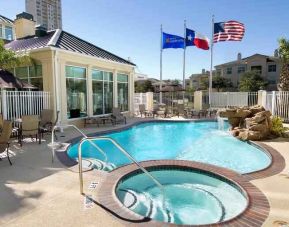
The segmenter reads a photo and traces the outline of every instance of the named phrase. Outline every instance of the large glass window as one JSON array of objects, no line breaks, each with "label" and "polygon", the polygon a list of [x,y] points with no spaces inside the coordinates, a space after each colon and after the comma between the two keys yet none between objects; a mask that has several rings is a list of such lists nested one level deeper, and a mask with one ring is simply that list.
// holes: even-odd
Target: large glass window
[{"label": "large glass window", "polygon": [[3,38],[2,27],[1,23],[0,26],[0,38]]},{"label": "large glass window", "polygon": [[128,111],[128,103],[129,99],[128,88],[128,75],[124,74],[117,74],[117,80],[118,100],[118,106],[121,110],[122,111]]},{"label": "large glass window", "polygon": [[228,67],[227,69],[227,73],[225,74],[232,74],[232,67]]},{"label": "large glass window", "polygon": [[111,113],[112,112],[113,104],[113,74],[110,72],[101,71],[97,70],[92,70],[92,77],[93,107],[93,114],[95,115]]},{"label": "large glass window", "polygon": [[43,86],[42,69],[42,65],[37,65],[33,66],[19,67],[15,68],[15,76],[21,79],[22,80],[27,82],[33,85],[39,90],[43,90]]},{"label": "large glass window", "polygon": [[244,73],[245,71],[245,66],[238,66],[238,74]]},{"label": "large glass window", "polygon": [[86,70],[85,68],[70,66],[66,66],[66,81],[67,103],[67,114],[68,118],[75,118],[87,116],[87,96],[86,75]]},{"label": "large glass window", "polygon": [[14,39],[13,38],[13,31],[12,27],[8,26],[5,26],[5,39],[10,40]]}]

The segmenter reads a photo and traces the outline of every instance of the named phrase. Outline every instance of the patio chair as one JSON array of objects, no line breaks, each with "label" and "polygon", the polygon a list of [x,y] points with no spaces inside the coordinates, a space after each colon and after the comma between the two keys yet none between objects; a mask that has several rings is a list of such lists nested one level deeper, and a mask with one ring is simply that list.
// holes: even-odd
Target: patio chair
[{"label": "patio chair", "polygon": [[197,116],[199,119],[201,115],[200,116],[200,111],[196,110],[193,109],[191,112],[191,118],[194,118],[192,117]]},{"label": "patio chair", "polygon": [[176,115],[179,117],[181,115],[185,117],[187,117],[187,112],[186,112],[183,104],[178,104],[177,107],[177,111]]},{"label": "patio chair", "polygon": [[[4,153],[6,150],[8,160],[10,164],[11,166],[12,164],[12,163],[10,159],[8,149],[9,151],[9,141],[12,131],[12,122],[10,121],[4,121],[3,124],[2,133],[0,137],[0,153]],[[1,157],[0,160],[2,160]]]},{"label": "patio chair", "polygon": [[141,114],[141,118],[144,113],[145,118],[147,116],[148,112],[145,107],[145,104],[140,104],[139,107],[139,113]]},{"label": "patio chair", "polygon": [[[40,117],[41,119],[39,125],[39,129],[42,139],[45,132],[46,133],[52,133],[53,127],[57,124],[59,116],[59,112],[61,111],[57,111],[55,121],[52,121],[53,115],[53,110],[47,109],[42,111]],[[56,132],[54,135],[56,140],[57,140]],[[41,138],[40,139],[41,141]]]},{"label": "patio chair", "polygon": [[113,108],[111,118],[112,116],[112,121],[115,125],[116,124],[119,122],[124,122],[125,125],[126,123],[126,117],[121,113],[119,108]]},{"label": "patio chair", "polygon": [[39,139],[39,144],[41,144],[41,139],[39,125],[39,119],[38,115],[23,115],[22,117],[22,121],[19,132],[19,142],[21,147],[24,136],[29,137],[31,137],[32,140],[34,135],[37,143],[37,141],[38,137]]}]

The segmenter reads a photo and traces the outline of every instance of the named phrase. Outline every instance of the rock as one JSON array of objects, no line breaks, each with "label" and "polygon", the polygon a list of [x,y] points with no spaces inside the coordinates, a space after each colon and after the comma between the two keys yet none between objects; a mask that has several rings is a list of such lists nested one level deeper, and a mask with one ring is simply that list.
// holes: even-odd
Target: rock
[{"label": "rock", "polygon": [[241,121],[241,119],[237,117],[230,117],[229,116],[228,121],[233,128],[239,126]]},{"label": "rock", "polygon": [[270,111],[266,111],[262,106],[255,106],[248,109],[244,107],[242,108],[229,109],[223,110],[218,112],[220,117],[227,117],[229,122],[231,125],[231,131],[232,135],[242,140],[262,140],[270,137],[270,133],[272,126],[272,122],[271,115]]},{"label": "rock", "polygon": [[266,110],[264,108],[264,107],[259,105],[255,105],[255,106],[250,107],[249,110],[254,116],[256,113]]},{"label": "rock", "polygon": [[236,112],[235,116],[233,117],[236,117],[245,118],[251,114],[251,111],[243,109],[238,109]]}]

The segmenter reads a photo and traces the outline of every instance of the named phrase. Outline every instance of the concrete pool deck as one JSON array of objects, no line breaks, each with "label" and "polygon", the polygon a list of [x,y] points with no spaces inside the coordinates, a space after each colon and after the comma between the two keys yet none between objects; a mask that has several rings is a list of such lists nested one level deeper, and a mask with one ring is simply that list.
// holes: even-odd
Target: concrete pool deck
[{"label": "concrete pool deck", "polygon": [[[102,181],[107,178],[107,173],[99,171],[90,171],[85,173],[84,177],[85,183],[84,189],[86,195],[92,195],[96,203],[91,202],[87,199],[85,204],[85,197],[79,193],[78,173],[73,168],[69,169],[56,159],[52,165],[51,160],[51,151],[47,144],[50,140],[50,136],[46,135],[41,145],[34,143],[25,142],[22,148],[16,143],[11,143],[11,159],[14,165],[10,166],[8,160],[4,158],[0,163],[0,225],[3,226],[109,226],[125,226],[124,223],[97,204],[98,189]],[[278,151],[285,158],[286,166],[282,172],[270,177],[250,181],[256,186],[265,194],[269,201],[270,205],[270,212],[268,217],[263,226],[274,226],[275,221],[280,221],[289,222],[289,139],[280,138],[264,142]],[[113,129],[123,127],[123,125],[119,125],[115,127],[108,126],[104,127],[90,127],[84,129],[85,133],[90,133],[107,129]],[[67,130],[64,137],[59,138],[60,141],[65,141],[78,135],[72,130]],[[96,189],[87,189],[92,182],[96,182]],[[139,119],[129,119],[129,124],[136,122]]]}]

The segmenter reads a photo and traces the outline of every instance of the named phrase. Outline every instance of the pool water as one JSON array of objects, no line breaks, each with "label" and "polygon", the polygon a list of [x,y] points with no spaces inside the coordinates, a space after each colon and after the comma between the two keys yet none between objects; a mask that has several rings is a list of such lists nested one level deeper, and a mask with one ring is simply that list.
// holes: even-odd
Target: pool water
[{"label": "pool water", "polygon": [[154,170],[149,172],[164,185],[165,192],[164,197],[160,190],[145,174],[141,173],[132,176],[120,182],[116,189],[116,194],[121,203],[131,210],[145,217],[160,221],[178,224],[188,224],[195,225],[215,223],[225,221],[234,217],[244,211],[247,206],[247,198],[237,186],[233,184],[216,177],[191,170],[172,169],[168,170]]},{"label": "pool water", "polygon": [[[256,147],[235,138],[228,133],[228,124],[225,125],[225,131],[218,130],[218,122],[155,122],[153,123],[143,123],[122,131],[105,135],[114,139],[138,161],[167,159],[188,160],[196,161],[215,165],[231,169],[242,174],[257,171],[266,168],[271,162],[269,156]],[[97,145],[107,153],[109,165],[105,165],[106,170],[110,170],[123,165],[131,163],[111,142],[105,141],[98,141]],[[89,142],[85,142],[82,147],[82,156],[95,163],[95,167],[99,166],[99,162],[104,160],[103,155],[98,152]],[[72,158],[77,159],[78,153],[78,143],[71,145],[68,151],[68,155]]]}]

